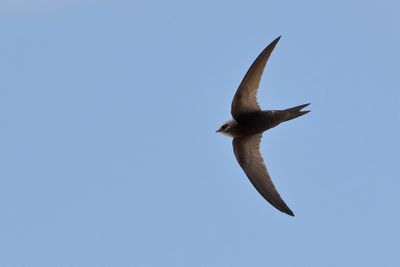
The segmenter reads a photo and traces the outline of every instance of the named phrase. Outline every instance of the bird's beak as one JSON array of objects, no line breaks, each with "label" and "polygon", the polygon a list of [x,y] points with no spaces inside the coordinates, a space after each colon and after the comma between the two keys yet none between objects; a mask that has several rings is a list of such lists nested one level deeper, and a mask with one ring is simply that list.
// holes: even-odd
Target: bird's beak
[{"label": "bird's beak", "polygon": [[218,129],[216,132],[216,133],[221,132],[221,129]]}]

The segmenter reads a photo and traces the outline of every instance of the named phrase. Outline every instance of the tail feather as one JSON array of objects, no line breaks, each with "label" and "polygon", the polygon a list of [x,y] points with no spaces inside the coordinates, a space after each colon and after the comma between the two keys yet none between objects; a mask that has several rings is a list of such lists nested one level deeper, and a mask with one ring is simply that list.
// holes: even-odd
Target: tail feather
[{"label": "tail feather", "polygon": [[302,111],[302,109],[306,107],[311,104],[310,103],[306,103],[308,104],[305,104],[294,107],[284,110],[285,117],[284,120],[285,121],[291,120],[298,117],[308,113],[311,110]]}]

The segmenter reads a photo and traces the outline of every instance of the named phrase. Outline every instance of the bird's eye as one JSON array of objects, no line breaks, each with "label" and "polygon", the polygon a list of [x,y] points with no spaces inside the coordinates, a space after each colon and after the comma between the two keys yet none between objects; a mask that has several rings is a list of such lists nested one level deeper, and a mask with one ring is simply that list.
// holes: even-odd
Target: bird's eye
[{"label": "bird's eye", "polygon": [[224,130],[229,126],[226,124],[222,126],[221,129]]}]

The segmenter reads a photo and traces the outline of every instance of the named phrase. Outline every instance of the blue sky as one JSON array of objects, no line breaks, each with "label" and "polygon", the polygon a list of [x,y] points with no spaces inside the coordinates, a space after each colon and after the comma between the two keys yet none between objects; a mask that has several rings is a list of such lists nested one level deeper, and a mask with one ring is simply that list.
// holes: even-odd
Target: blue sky
[{"label": "blue sky", "polygon": [[[400,177],[400,110],[400,79],[399,72],[400,22],[398,1],[119,1],[17,1],[0,2],[0,127],[0,236],[1,266],[399,266],[400,216],[398,212]],[[277,188],[297,217],[292,218],[274,209],[259,196],[237,164],[232,151],[230,139],[214,133],[220,123],[230,118],[230,102],[237,87],[252,61],[267,44],[279,35],[283,35],[271,58],[260,87],[259,100],[263,108],[281,109],[309,102],[312,112],[306,116],[283,124],[265,134],[260,148]]]}]

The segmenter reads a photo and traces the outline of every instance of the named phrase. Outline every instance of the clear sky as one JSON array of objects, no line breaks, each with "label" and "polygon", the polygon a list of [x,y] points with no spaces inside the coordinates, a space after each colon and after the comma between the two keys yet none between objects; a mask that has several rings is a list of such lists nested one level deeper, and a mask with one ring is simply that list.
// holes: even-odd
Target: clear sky
[{"label": "clear sky", "polygon": [[[364,266],[399,266],[400,228],[400,140],[400,5],[398,1],[316,1],[185,1],[1,0],[0,5],[0,248],[0,266]],[[230,105],[234,92],[251,63],[263,48],[279,35],[283,35],[271,58],[260,87],[259,102],[263,108],[282,109],[309,102],[312,112],[298,119],[282,124],[264,135],[261,150],[276,186],[296,217],[287,216],[270,206],[253,188],[234,158],[230,139],[215,133],[220,123],[230,118]]]}]

